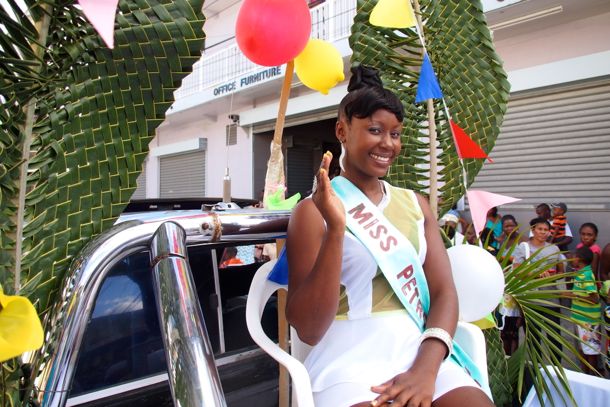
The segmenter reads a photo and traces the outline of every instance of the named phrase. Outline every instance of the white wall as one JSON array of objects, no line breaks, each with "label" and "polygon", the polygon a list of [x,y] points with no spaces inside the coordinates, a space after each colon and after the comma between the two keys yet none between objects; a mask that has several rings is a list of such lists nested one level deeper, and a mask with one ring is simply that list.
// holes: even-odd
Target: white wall
[{"label": "white wall", "polygon": [[227,147],[225,142],[226,140],[226,133],[225,126],[229,124],[229,119],[218,125],[207,127],[205,130],[208,135],[208,150],[206,166],[206,187],[208,196],[222,196],[223,178],[228,161],[229,172],[231,177],[231,188],[233,197],[242,198],[252,198],[252,141],[250,135],[241,127],[237,127],[237,144]]},{"label": "white wall", "polygon": [[499,41],[494,41],[497,51],[504,60],[504,67],[506,71],[513,71],[533,66],[546,64],[565,59],[569,59],[610,50],[610,13],[607,13],[575,21],[530,33],[515,36]]},{"label": "white wall", "polygon": [[[236,3],[219,13],[210,12],[206,12],[206,21],[203,28],[206,35],[205,47],[208,48],[212,47],[214,52],[233,43],[229,41],[223,44],[218,43],[235,36],[235,24],[241,3],[239,2],[234,2]],[[220,44],[218,46],[214,46],[215,44]]]}]

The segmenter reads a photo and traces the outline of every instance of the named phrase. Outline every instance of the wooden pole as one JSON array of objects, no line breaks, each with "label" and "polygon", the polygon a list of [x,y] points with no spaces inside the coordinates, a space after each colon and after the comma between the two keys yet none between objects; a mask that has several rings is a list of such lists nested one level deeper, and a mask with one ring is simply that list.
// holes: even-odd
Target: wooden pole
[{"label": "wooden pole", "polygon": [[289,97],[291,84],[294,70],[294,61],[289,61],[286,66],[286,70],[280,98],[277,121],[276,121],[273,140],[271,146],[271,152],[267,167],[265,181],[264,198],[263,202],[266,202],[267,196],[275,192],[279,186],[285,187],[284,164],[282,149],[282,138],[287,105]]},{"label": "wooden pole", "polygon": [[[437,145],[437,133],[435,119],[435,112],[433,99],[428,99],[427,102],[428,122],[429,140],[429,157],[430,163],[429,174],[429,201],[433,214],[438,218],[438,168]],[[418,0],[413,0],[413,4],[418,26],[420,31],[422,44],[425,48],[424,26],[421,17],[421,10]]]},{"label": "wooden pole", "polygon": [[[285,187],[284,164],[282,149],[282,138],[286,112],[294,69],[294,61],[289,61],[286,66],[286,70],[281,92],[277,118],[274,131],[274,135],[271,147],[271,152],[267,167],[263,202],[266,202],[269,195],[275,193],[278,187]],[[287,352],[289,352],[288,327],[285,312],[287,294],[285,290],[280,290],[277,295],[278,299],[278,338],[279,346]],[[289,374],[285,367],[279,364],[279,407],[288,407],[290,391],[289,382]],[[277,253],[280,253],[285,243],[285,239],[276,239],[276,245]]]},{"label": "wooden pole", "polygon": [[[279,290],[277,293],[278,311],[278,341],[280,348],[289,353],[289,327],[286,318],[285,310],[287,301],[287,292],[284,290]],[[279,407],[289,407],[289,401],[290,389],[289,384],[289,375],[287,369],[283,366],[279,364]],[[285,244],[285,239],[276,239],[276,247],[278,256]]]}]

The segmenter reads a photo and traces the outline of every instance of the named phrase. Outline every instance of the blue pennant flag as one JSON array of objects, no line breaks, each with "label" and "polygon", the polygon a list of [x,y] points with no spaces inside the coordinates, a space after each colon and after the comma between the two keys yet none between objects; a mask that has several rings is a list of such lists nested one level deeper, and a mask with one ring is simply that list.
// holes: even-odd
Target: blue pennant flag
[{"label": "blue pennant flag", "polygon": [[439,99],[443,97],[443,94],[441,90],[428,55],[424,54],[423,62],[421,67],[415,102],[418,103],[433,98]]},{"label": "blue pennant flag", "polygon": [[284,246],[281,251],[276,263],[270,273],[267,279],[279,284],[284,285],[288,285],[288,263],[287,259],[286,246]]}]

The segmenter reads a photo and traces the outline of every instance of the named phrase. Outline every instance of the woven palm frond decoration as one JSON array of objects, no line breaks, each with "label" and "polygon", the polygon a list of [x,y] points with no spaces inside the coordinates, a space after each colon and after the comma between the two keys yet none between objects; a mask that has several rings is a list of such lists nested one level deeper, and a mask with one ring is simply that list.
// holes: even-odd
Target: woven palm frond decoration
[{"label": "woven palm frond decoration", "polygon": [[[174,100],[173,93],[201,55],[204,40],[202,0],[120,0],[116,16],[114,49],[108,49],[73,0],[24,0],[29,11],[22,10],[16,2],[8,0],[0,6],[0,23],[8,29],[0,32],[0,79],[2,84],[0,150],[0,235],[3,251],[0,260],[0,280],[8,292],[17,287],[34,302],[42,314],[52,304],[55,293],[71,260],[87,241],[113,224],[132,194],[151,140]],[[23,215],[18,216],[19,167],[24,150],[30,157],[27,169],[27,193]],[[15,250],[15,229],[19,219],[24,219],[22,250]],[[15,285],[14,263],[22,252],[22,270]],[[23,145],[28,136],[32,142]]]},{"label": "woven palm frond decoration", "polygon": [[489,381],[494,403],[497,406],[508,406],[512,405],[512,396],[513,392],[511,382],[508,375],[508,368],[500,332],[496,327],[483,329],[486,345],[486,351]]},{"label": "woven palm frond decoration", "polygon": [[[506,110],[510,87],[500,59],[495,51],[480,1],[448,0],[444,1],[418,0],[426,48],[440,84],[451,118],[477,142],[485,152],[489,153],[494,145]],[[393,184],[426,193],[430,181],[429,160],[431,150],[428,140],[428,110],[425,102],[415,104],[415,98],[424,49],[415,29],[392,29],[373,26],[368,22],[371,11],[376,4],[377,0],[358,0],[358,8],[349,41],[353,51],[352,63],[360,63],[378,68],[385,86],[399,95],[406,109],[405,127],[402,138],[403,149],[390,171],[388,178]],[[473,181],[484,161],[480,159],[464,159],[463,163],[467,174],[467,185],[464,185],[463,169],[454,144],[447,116],[441,100],[434,100],[434,110],[438,141],[435,153],[438,158],[439,168],[437,179],[439,186],[439,214],[444,213],[465,194],[465,190]]]}]

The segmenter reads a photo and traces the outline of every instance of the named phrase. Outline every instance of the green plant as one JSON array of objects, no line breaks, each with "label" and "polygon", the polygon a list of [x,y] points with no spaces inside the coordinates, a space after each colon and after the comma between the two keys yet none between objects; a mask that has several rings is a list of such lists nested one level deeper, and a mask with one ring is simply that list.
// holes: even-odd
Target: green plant
[{"label": "green plant", "polygon": [[[510,245],[505,242],[501,245],[498,258],[505,271],[505,293],[512,296],[521,309],[524,319],[525,339],[514,354],[508,359],[508,367],[509,377],[518,396],[522,396],[526,374],[530,377],[540,403],[544,394],[549,394],[552,388],[566,390],[569,400],[564,400],[565,403],[575,404],[563,367],[562,362],[575,370],[580,370],[580,367],[574,360],[587,364],[574,345],[574,340],[581,340],[568,328],[576,323],[571,314],[570,309],[553,301],[567,296],[568,290],[561,287],[579,272],[569,272],[555,274],[545,277],[539,277],[547,269],[556,267],[565,260],[551,261],[547,258],[534,259],[538,252],[531,253],[531,257],[514,267],[510,267],[510,259],[519,243],[519,239]],[[556,374],[557,380],[544,380],[551,370]],[[557,317],[565,323],[557,324],[549,317]],[[559,308],[559,313],[549,307]],[[561,350],[556,345],[560,344]],[[559,329],[559,335],[555,330]]]},{"label": "green plant", "polygon": [[[202,0],[120,0],[115,22],[115,48],[109,50],[72,0],[7,0],[0,3],[0,220],[0,282],[8,293],[17,292],[30,298],[43,317],[54,302],[65,271],[76,253],[93,237],[112,225],[130,198],[151,140],[174,100],[173,93],[201,55],[204,38],[203,30]],[[3,367],[3,381],[9,389],[4,405],[17,405],[18,399],[14,384],[14,363],[10,362]]]}]

